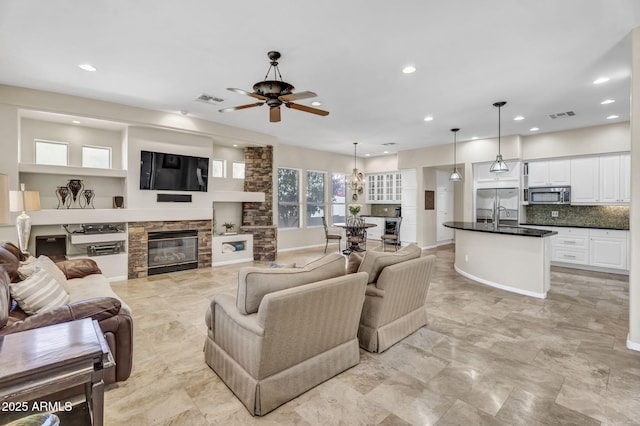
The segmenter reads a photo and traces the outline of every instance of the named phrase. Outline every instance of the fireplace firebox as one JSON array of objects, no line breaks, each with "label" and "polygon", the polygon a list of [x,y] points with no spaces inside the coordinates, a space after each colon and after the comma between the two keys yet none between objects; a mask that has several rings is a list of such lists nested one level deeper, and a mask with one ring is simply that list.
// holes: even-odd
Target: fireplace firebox
[{"label": "fireplace firebox", "polygon": [[148,275],[152,275],[176,271],[198,268],[198,230],[182,230],[178,231],[170,231],[148,232]]}]

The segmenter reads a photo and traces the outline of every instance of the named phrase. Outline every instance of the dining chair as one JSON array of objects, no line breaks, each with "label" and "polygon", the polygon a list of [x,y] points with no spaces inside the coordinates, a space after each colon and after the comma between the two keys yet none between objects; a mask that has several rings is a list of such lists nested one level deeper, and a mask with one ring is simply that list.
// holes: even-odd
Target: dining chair
[{"label": "dining chair", "polygon": [[395,250],[397,251],[400,244],[400,229],[402,218],[398,218],[398,219],[395,223],[393,233],[385,234],[381,236],[383,251],[387,250],[386,249],[385,243],[395,244]]},{"label": "dining chair", "polygon": [[326,253],[327,250],[328,244],[330,240],[339,242],[338,243],[338,252],[340,252],[340,247],[342,236],[341,234],[331,233],[329,228],[327,224],[325,216],[322,216],[322,221],[325,233],[325,236],[326,240],[324,252]]}]

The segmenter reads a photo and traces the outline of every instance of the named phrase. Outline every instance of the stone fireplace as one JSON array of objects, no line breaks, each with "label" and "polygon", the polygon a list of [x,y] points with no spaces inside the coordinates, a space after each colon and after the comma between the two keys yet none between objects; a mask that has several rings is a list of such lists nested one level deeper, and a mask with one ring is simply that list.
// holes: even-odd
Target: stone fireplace
[{"label": "stone fireplace", "polygon": [[[212,263],[211,238],[211,220],[189,220],[187,221],[170,221],[132,222],[128,224],[129,235],[128,240],[128,279],[145,277],[150,275],[195,267],[199,268],[210,267]],[[160,244],[153,244],[154,239],[159,236]],[[151,255],[149,251],[150,233],[151,235]],[[188,260],[188,256],[194,256],[195,260]]]}]

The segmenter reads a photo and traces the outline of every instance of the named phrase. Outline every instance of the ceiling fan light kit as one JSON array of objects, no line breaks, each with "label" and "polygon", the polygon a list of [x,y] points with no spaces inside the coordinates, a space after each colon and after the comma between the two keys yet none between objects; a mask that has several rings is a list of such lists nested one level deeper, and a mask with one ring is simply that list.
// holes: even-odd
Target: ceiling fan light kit
[{"label": "ceiling fan light kit", "polygon": [[504,173],[509,171],[509,167],[504,161],[502,157],[500,149],[501,147],[501,125],[500,127],[501,119],[501,109],[506,103],[504,100],[499,102],[494,102],[493,106],[498,108],[498,153],[495,161],[491,165],[489,171],[495,173]]},{"label": "ceiling fan light kit", "polygon": [[449,177],[450,182],[451,181],[461,181],[462,177],[457,168],[456,147],[456,136],[457,132],[461,129],[457,128],[451,129],[451,130],[454,134],[454,159],[453,170]]},{"label": "ceiling fan light kit", "polygon": [[[226,112],[261,106],[265,104],[269,105],[270,111],[269,116],[270,122],[281,122],[281,104],[288,108],[323,116],[327,116],[329,112],[308,106],[295,103],[293,101],[301,99],[316,97],[316,93],[308,91],[293,93],[294,86],[284,81],[283,80],[278,65],[278,60],[282,55],[276,51],[271,51],[267,53],[270,60],[270,66],[264,80],[253,84],[253,92],[249,92],[241,89],[233,88],[227,88],[231,91],[258,99],[264,101],[239,106],[220,109],[219,112]],[[273,69],[273,79],[269,80],[269,74]]]}]

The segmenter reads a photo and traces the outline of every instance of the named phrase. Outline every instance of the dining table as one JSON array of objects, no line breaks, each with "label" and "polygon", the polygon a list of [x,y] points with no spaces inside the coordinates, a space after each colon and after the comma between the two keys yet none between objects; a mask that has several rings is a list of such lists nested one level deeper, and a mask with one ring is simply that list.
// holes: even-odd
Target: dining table
[{"label": "dining table", "polygon": [[[361,252],[365,250],[362,243],[366,243],[366,229],[374,227],[378,225],[373,223],[359,222],[349,223],[334,223],[333,226],[339,227],[345,229],[347,238],[348,245],[342,253],[347,255],[353,252]],[[361,237],[361,239],[357,238],[349,238],[350,236]]]}]

